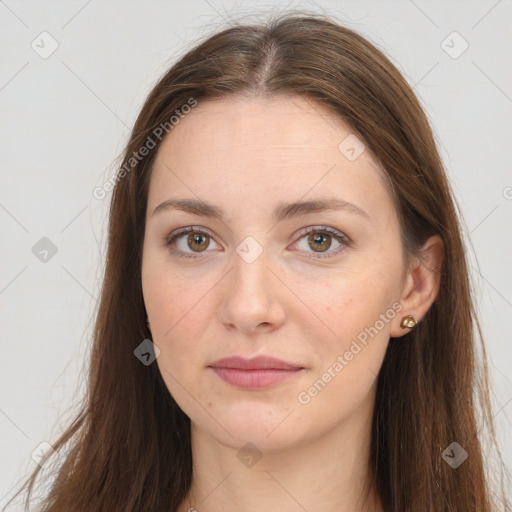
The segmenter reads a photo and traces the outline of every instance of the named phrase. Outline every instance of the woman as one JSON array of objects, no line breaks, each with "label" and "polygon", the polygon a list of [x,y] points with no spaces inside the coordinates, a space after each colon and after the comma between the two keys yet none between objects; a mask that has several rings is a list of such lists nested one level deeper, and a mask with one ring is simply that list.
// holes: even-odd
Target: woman
[{"label": "woman", "polygon": [[[167,72],[151,92],[137,120],[113,186],[107,264],[94,337],[88,394],[82,411],[54,446],[62,460],[40,511],[228,511],[232,510],[413,511],[497,511],[485,471],[476,417],[481,409],[493,435],[484,361],[481,381],[476,380],[475,341],[481,330],[473,306],[464,249],[454,201],[428,122],[410,87],[386,57],[363,37],[319,15],[289,14],[259,26],[239,25],[211,36],[190,51]],[[107,186],[95,190],[96,198],[106,192]]]}]

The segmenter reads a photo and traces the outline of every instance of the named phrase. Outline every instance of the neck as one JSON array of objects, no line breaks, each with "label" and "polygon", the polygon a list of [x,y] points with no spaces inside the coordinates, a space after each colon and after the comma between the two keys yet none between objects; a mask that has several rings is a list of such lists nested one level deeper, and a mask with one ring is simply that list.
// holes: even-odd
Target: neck
[{"label": "neck", "polygon": [[381,512],[382,508],[369,476],[370,458],[370,434],[373,403],[371,408],[366,404],[346,421],[335,426],[321,437],[309,443],[276,451],[262,453],[260,459],[252,466],[246,467],[237,456],[239,450],[218,442],[192,422],[191,431],[193,470],[192,485],[186,498],[179,507],[178,512],[247,512],[257,510],[278,510],[282,512],[312,511],[320,509],[324,512]]}]

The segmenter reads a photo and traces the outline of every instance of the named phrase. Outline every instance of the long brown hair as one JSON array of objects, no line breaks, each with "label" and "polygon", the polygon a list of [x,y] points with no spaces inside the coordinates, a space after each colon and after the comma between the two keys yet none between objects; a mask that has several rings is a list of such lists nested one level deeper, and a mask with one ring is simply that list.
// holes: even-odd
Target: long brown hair
[{"label": "long brown hair", "polygon": [[[47,494],[38,507],[45,512],[174,511],[183,500],[191,484],[190,421],[172,398],[155,364],[144,366],[134,355],[135,348],[149,336],[141,285],[141,263],[149,180],[153,162],[163,135],[172,130],[171,118],[192,102],[232,95],[269,96],[299,94],[326,107],[350,124],[382,163],[392,188],[400,223],[404,253],[415,256],[429,235],[438,234],[445,244],[439,295],[424,319],[398,342],[391,340],[379,376],[373,421],[369,473],[386,512],[496,511],[483,458],[479,430],[487,425],[491,439],[495,442],[488,388],[485,349],[476,357],[482,335],[473,301],[457,206],[445,174],[429,123],[413,91],[392,63],[365,38],[319,14],[297,11],[275,16],[261,24],[235,24],[202,40],[167,71],[150,93],[135,124],[116,178],[111,202],[107,261],[93,338],[87,394],[73,422],[52,446],[61,454]],[[470,455],[456,470],[441,455],[455,441]],[[27,504],[40,467],[28,479]],[[141,158],[141,147],[149,148]],[[503,496],[502,507],[509,509]]]}]

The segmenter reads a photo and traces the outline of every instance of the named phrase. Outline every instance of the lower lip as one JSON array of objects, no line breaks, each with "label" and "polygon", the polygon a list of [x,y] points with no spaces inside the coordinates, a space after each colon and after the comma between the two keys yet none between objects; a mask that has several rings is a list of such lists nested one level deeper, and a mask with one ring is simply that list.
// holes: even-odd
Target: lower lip
[{"label": "lower lip", "polygon": [[231,368],[210,367],[221,379],[236,387],[247,389],[262,389],[270,387],[276,384],[287,380],[301,373],[302,369],[293,370],[275,369],[258,369],[246,370]]}]

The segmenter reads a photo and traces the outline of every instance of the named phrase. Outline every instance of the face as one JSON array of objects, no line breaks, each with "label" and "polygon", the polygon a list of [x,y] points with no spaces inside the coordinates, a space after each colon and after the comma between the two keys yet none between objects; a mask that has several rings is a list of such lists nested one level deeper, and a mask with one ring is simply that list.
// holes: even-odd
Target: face
[{"label": "face", "polygon": [[[371,414],[377,377],[390,336],[391,326],[400,316],[404,266],[398,221],[390,193],[375,158],[345,123],[319,105],[298,96],[266,98],[233,98],[200,102],[164,139],[154,164],[149,191],[142,268],[142,286],[153,341],[160,350],[156,363],[173,398],[191,419],[193,428],[199,429],[225,445],[240,447],[250,441],[263,452],[312,442],[333,429],[355,423],[363,410]],[[234,355],[247,359],[265,355],[289,363],[273,369],[235,369],[236,364],[228,362],[226,368],[215,367],[215,361]],[[197,200],[210,204],[212,208],[194,205]],[[331,209],[320,208],[320,203],[330,203]],[[297,201],[307,204],[286,208]]]}]

